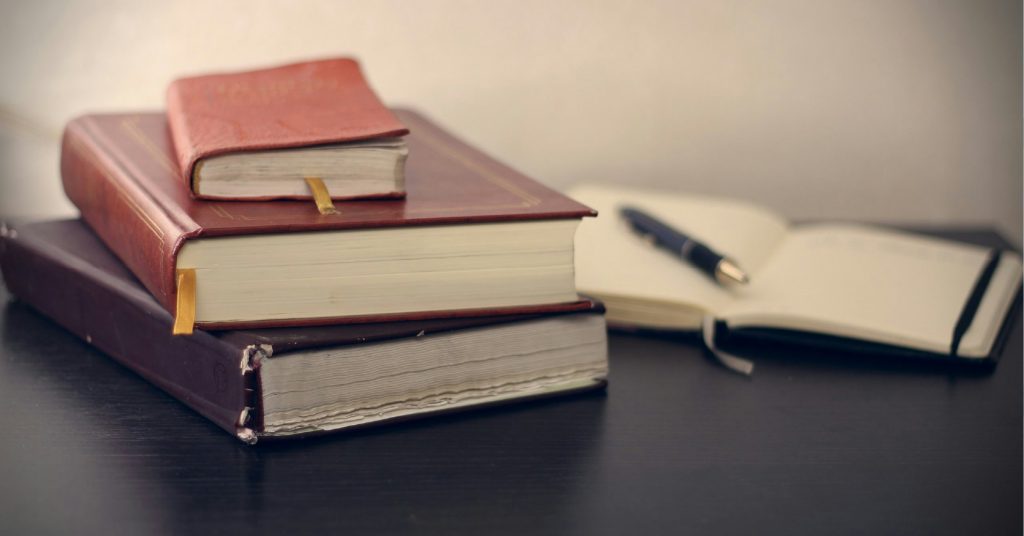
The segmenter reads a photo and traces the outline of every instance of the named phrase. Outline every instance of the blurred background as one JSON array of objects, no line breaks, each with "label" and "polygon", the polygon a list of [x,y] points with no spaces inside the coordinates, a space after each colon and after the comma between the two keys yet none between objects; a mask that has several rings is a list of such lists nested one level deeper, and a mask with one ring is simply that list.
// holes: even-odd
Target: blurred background
[{"label": "blurred background", "polygon": [[30,218],[76,213],[61,192],[58,167],[60,133],[65,121],[84,112],[162,108],[166,84],[180,75],[268,66],[284,62],[341,55],[357,56],[375,89],[388,104],[416,107],[472,144],[559,190],[580,182],[617,183],[730,196],[762,203],[793,219],[848,219],[877,222],[994,227],[1019,246],[1022,234],[1022,10],[1020,1],[834,0],[596,2],[592,1],[414,1],[52,2],[30,2],[3,2],[0,20],[0,217]]}]

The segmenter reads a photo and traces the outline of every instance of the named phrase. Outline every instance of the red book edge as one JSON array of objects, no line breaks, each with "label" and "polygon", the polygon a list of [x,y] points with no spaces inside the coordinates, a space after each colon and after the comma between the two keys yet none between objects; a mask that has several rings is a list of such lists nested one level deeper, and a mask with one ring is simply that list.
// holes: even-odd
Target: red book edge
[{"label": "red book edge", "polygon": [[[393,120],[401,128],[393,128],[371,136],[350,137],[343,140],[320,139],[314,142],[284,142],[261,144],[257,146],[241,148],[231,147],[207,150],[194,147],[188,135],[189,129],[186,123],[187,114],[180,91],[180,81],[210,77],[243,76],[255,72],[273,70],[285,70],[312,63],[336,61],[343,61],[355,64],[355,69],[363,86],[376,97],[357,61],[350,58],[329,59],[295,62],[269,68],[255,69],[193,76],[176,79],[169,85],[166,98],[168,123],[182,179],[193,196],[199,199],[227,200],[232,198],[199,195],[195,192],[193,175],[196,164],[202,159],[224,154],[275,149],[282,149],[336,143],[352,142],[385,137],[397,137],[407,135],[409,131],[394,114],[377,98],[382,113],[389,114]],[[388,194],[344,197],[331,197],[336,200],[404,198],[405,192],[393,192]],[[313,196],[269,196],[257,198],[245,198],[246,201],[255,201],[277,199],[291,199],[310,200]]]}]

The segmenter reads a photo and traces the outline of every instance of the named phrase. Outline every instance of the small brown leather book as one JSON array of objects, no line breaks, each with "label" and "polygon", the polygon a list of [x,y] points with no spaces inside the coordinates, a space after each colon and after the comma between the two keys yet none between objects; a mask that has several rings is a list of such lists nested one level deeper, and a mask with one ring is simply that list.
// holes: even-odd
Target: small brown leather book
[{"label": "small brown leather book", "polygon": [[235,199],[311,198],[307,177],[320,179],[333,199],[400,197],[404,191],[404,164],[408,151],[402,138],[409,130],[376,96],[353,59],[337,58],[243,72],[213,74],[177,79],[170,85],[167,96],[167,115],[182,179],[198,198]]},{"label": "small brown leather book", "polygon": [[412,151],[407,168],[407,196],[404,200],[339,202],[337,214],[321,215],[311,203],[295,201],[235,202],[197,201],[177,177],[178,172],[164,113],[89,115],[71,121],[64,133],[61,169],[65,192],[91,227],[166,309],[185,323],[212,329],[264,327],[423,318],[578,310],[590,307],[575,294],[572,238],[581,218],[596,212],[528,178],[463,143],[418,114],[398,110],[399,120],[413,128],[406,142]]},{"label": "small brown leather book", "polygon": [[603,386],[607,375],[606,335],[601,305],[591,302],[578,314],[501,316],[221,332],[196,331],[192,337],[170,336],[171,317],[79,220],[33,223],[5,231],[0,238],[0,267],[6,287],[15,296],[247,443],[259,440],[313,434]]}]

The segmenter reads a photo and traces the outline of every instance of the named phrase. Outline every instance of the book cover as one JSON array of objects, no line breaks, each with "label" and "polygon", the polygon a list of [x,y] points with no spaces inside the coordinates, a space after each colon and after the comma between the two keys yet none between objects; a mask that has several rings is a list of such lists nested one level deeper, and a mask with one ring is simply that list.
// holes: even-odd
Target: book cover
[{"label": "book cover", "polygon": [[[12,294],[242,440],[253,444],[262,433],[258,357],[272,354],[279,357],[306,350],[356,344],[369,346],[383,341],[547,318],[543,315],[517,315],[293,328],[209,332],[197,330],[191,337],[175,337],[170,334],[171,317],[80,220],[65,220],[31,224],[5,230],[0,240],[0,267],[6,287]],[[584,314],[604,314],[601,304],[588,301]],[[604,382],[596,382],[589,387],[599,387]]]},{"label": "book cover", "polygon": [[376,138],[404,136],[409,130],[379,99],[367,83],[356,60],[344,58],[296,63],[279,67],[241,72],[211,74],[177,79],[170,84],[167,95],[167,115],[174,148],[174,155],[183,181],[191,190],[196,164],[202,159],[223,154],[351,142]]},{"label": "book cover", "polygon": [[[64,132],[61,163],[64,191],[80,211],[84,220],[168,311],[174,311],[176,298],[175,270],[177,253],[188,239],[291,232],[533,220],[574,219],[597,214],[593,210],[526,177],[465,144],[414,111],[398,110],[396,116],[413,130],[406,140],[411,151],[406,170],[407,197],[403,200],[349,202],[339,206],[339,214],[321,215],[310,203],[297,201],[225,202],[195,200],[180,179],[165,116],[160,112],[148,113],[88,115],[73,120]],[[486,314],[548,311],[586,308],[578,303],[446,314]],[[321,324],[338,319],[318,319]]]}]

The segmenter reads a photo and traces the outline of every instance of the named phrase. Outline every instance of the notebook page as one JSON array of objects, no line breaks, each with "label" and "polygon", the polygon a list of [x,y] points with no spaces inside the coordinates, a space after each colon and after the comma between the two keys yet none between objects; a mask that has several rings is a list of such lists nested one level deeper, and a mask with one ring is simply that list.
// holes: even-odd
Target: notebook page
[{"label": "notebook page", "polygon": [[[948,353],[955,324],[988,258],[990,249],[877,228],[845,224],[820,224],[793,229],[758,275],[719,315],[732,327],[770,327],[804,330],[904,346],[940,353]],[[1010,253],[1006,258],[1011,271],[1016,266],[1016,276],[1002,272],[988,291],[998,294],[1016,290],[1007,286],[1009,281],[1020,278],[1020,260]],[[975,323],[993,322],[997,319],[975,317]],[[995,314],[996,307],[987,307],[989,316]]]},{"label": "notebook page", "polygon": [[[786,233],[788,222],[766,210],[739,201],[688,195],[674,195],[627,188],[584,185],[568,192],[575,199],[599,211],[599,218],[585,218],[577,232],[575,242],[576,285],[579,292],[601,298],[616,296],[651,302],[667,302],[706,311],[714,310],[730,299],[730,290],[716,284],[703,273],[663,249],[655,248],[641,240],[618,215],[619,207],[628,205],[644,210],[735,260],[755,278],[759,269]],[[609,313],[613,316],[613,304],[609,304]]]}]

